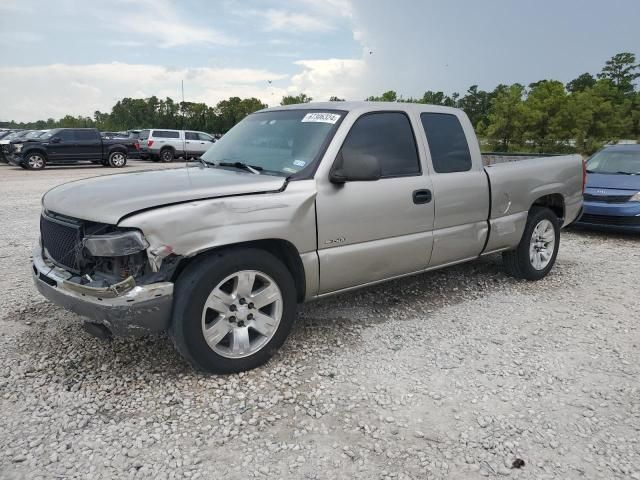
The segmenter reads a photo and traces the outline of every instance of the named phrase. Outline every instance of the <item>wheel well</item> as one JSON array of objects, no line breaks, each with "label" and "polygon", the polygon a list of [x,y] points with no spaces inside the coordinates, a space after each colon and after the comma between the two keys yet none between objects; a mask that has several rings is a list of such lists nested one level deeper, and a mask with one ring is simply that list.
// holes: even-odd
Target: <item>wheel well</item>
[{"label": "wheel well", "polygon": [[282,239],[267,239],[244,242],[218,247],[201,252],[197,255],[182,260],[173,274],[172,281],[175,281],[183,270],[193,261],[204,256],[223,249],[242,247],[249,247],[264,250],[272,254],[277,258],[282,261],[291,274],[295,283],[297,292],[297,298],[300,303],[304,300],[306,293],[306,284],[304,268],[298,251],[292,243]]},{"label": "wheel well", "polygon": [[47,152],[43,150],[38,148],[34,148],[29,150],[23,154],[23,158],[26,159],[30,154],[35,153],[42,155],[45,161],[49,160],[46,153]]},{"label": "wheel well", "polygon": [[171,150],[175,151],[175,148],[172,146],[167,145],[162,147],[161,146],[160,152],[162,152],[164,150]]},{"label": "wheel well", "polygon": [[565,215],[565,208],[564,199],[561,194],[549,194],[541,197],[534,201],[532,206],[542,206],[548,208],[554,212],[559,219],[564,219]]}]

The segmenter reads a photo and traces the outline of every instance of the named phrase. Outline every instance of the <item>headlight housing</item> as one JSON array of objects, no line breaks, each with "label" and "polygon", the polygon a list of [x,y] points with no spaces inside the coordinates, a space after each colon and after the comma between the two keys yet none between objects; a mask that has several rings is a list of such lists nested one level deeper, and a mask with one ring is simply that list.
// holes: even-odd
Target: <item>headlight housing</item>
[{"label": "headlight housing", "polygon": [[84,247],[94,256],[99,257],[117,257],[131,255],[137,253],[146,249],[149,245],[141,232],[133,230],[131,231],[125,231],[110,233],[102,235],[89,235],[84,238],[83,243]]},{"label": "headlight housing", "polygon": [[15,143],[17,144],[13,144],[13,149],[15,153],[21,153],[22,150],[24,145],[21,143]]},{"label": "headlight housing", "polygon": [[631,197],[629,201],[640,202],[640,192],[637,192],[636,194]]}]

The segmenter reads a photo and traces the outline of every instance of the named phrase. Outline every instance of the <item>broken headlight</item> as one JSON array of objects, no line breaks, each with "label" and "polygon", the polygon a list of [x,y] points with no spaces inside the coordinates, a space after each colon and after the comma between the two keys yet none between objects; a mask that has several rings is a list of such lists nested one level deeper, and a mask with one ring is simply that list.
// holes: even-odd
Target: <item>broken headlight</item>
[{"label": "broken headlight", "polygon": [[83,243],[84,247],[95,257],[116,257],[132,255],[146,249],[150,245],[140,231],[122,231],[100,235],[89,235],[84,238]]}]

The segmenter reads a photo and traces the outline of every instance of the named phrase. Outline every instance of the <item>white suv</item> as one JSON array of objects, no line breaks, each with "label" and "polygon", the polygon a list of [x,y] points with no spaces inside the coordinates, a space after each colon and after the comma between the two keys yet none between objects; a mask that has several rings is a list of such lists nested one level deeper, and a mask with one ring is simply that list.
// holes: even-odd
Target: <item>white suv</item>
[{"label": "white suv", "polygon": [[149,158],[154,161],[170,162],[179,157],[187,158],[198,157],[206,152],[215,141],[213,137],[206,133],[197,131],[162,129],[147,129],[140,131],[139,135],[140,153],[143,159]]}]

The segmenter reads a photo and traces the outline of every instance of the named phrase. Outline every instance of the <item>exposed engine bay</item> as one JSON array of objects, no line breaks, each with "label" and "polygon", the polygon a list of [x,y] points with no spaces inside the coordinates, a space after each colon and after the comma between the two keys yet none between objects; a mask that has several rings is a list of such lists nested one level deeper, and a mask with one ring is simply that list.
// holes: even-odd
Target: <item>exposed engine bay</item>
[{"label": "exposed engine bay", "polygon": [[70,276],[66,281],[87,287],[98,289],[120,284],[126,280],[128,285],[142,285],[169,280],[177,268],[180,257],[172,253],[170,247],[152,249],[140,231],[133,229],[122,229],[112,225],[80,220],[45,211],[41,217],[41,245],[45,257],[55,265],[69,272]]}]

